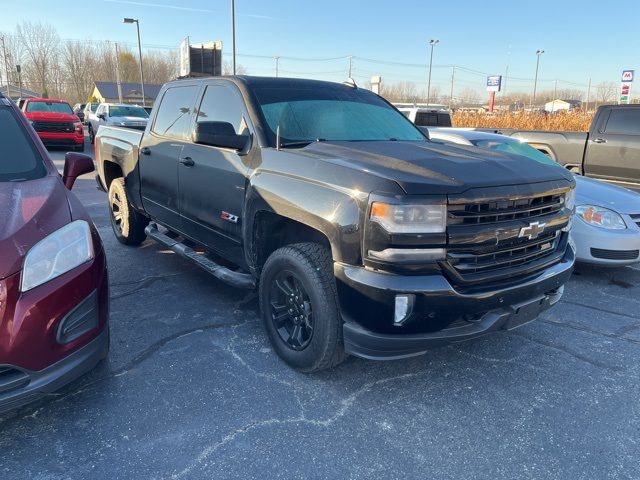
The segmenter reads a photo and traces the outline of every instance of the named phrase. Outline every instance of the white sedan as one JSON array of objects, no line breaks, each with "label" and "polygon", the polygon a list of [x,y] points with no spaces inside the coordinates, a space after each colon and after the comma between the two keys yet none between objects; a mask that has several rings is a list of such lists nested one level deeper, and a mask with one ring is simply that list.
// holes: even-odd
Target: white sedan
[{"label": "white sedan", "polygon": [[[587,263],[611,266],[622,266],[640,262],[640,194],[624,188],[576,175],[576,211],[572,228],[572,235],[577,251],[577,261]],[[476,147],[525,156],[557,168],[563,168],[534,148],[513,138],[501,135],[466,129],[446,128],[429,128],[428,133],[432,140]]]}]

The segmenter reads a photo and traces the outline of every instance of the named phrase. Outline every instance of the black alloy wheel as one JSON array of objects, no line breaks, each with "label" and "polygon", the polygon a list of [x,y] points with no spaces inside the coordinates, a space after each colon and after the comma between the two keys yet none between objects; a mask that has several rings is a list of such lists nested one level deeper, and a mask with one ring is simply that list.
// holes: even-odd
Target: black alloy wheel
[{"label": "black alloy wheel", "polygon": [[274,277],[269,287],[270,315],[273,326],[284,343],[290,348],[297,351],[305,349],[311,343],[314,328],[312,307],[310,298],[299,278],[292,271],[284,270]]}]

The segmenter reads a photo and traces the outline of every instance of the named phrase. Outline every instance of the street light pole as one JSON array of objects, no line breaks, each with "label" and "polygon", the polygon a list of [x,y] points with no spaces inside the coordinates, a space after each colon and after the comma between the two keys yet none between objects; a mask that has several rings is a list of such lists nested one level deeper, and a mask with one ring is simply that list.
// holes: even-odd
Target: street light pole
[{"label": "street light pole", "polygon": [[432,66],[433,54],[434,46],[439,43],[439,40],[435,39],[431,39],[429,42],[430,48],[430,52],[429,73],[428,78],[427,99],[427,107],[430,103],[430,92],[431,80]]},{"label": "street light pole", "polygon": [[139,20],[131,18],[124,18],[122,23],[130,24],[135,22],[137,29],[137,35],[139,54],[140,71],[141,83],[141,91],[142,95],[143,107],[146,107],[146,98],[144,88],[144,76],[142,60],[142,56],[140,35]]},{"label": "street light pole", "polygon": [[231,0],[231,10],[232,32],[232,67],[233,75],[236,75],[236,37],[235,6],[235,0]]},{"label": "street light pole", "polygon": [[275,77],[277,78],[279,75],[279,56],[275,56]]},{"label": "street light pole", "polygon": [[532,100],[530,103],[530,108],[532,107],[534,102],[535,102],[537,85],[538,73],[539,67],[540,57],[544,52],[545,54],[544,50],[537,50],[536,53],[537,56],[536,67],[533,92]]}]

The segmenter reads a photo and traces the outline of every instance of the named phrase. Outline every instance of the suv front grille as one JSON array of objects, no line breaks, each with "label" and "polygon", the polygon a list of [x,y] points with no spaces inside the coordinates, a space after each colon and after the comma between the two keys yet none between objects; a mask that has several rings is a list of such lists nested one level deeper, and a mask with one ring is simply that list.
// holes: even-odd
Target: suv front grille
[{"label": "suv front grille", "polygon": [[33,121],[32,124],[34,129],[38,132],[43,132],[66,133],[72,133],[74,130],[74,124],[69,122],[60,122],[38,121]]},{"label": "suv front grille", "polygon": [[557,194],[528,198],[523,198],[512,200],[499,200],[482,203],[477,203],[465,205],[450,205],[448,212],[448,224],[476,224],[495,223],[523,219],[529,219],[557,212],[563,208],[564,202],[564,194]]}]

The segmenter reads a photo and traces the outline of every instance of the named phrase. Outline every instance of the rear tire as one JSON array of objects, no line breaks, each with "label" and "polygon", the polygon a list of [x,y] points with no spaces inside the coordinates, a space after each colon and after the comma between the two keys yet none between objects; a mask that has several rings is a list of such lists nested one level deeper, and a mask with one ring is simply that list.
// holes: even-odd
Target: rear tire
[{"label": "rear tire", "polygon": [[290,366],[304,372],[315,372],[336,366],[346,358],[342,337],[342,325],[335,280],[333,273],[331,252],[328,248],[314,243],[300,243],[277,249],[268,259],[263,268],[260,280],[259,297],[262,321],[275,352]]},{"label": "rear tire", "polygon": [[114,233],[119,242],[126,245],[135,246],[140,245],[146,238],[145,229],[149,221],[146,217],[134,210],[128,200],[126,193],[124,178],[120,177],[112,180],[108,192],[108,200],[109,204],[111,225]]},{"label": "rear tire", "polygon": [[90,139],[90,143],[93,144],[95,143],[95,135],[90,124],[89,123],[88,132]]}]

